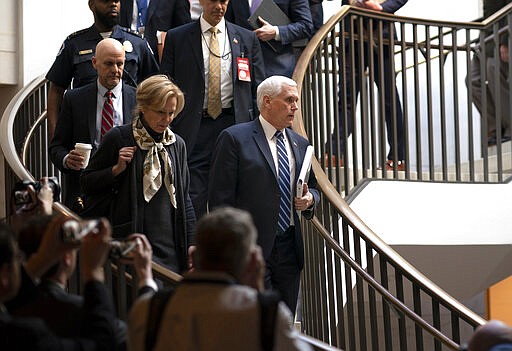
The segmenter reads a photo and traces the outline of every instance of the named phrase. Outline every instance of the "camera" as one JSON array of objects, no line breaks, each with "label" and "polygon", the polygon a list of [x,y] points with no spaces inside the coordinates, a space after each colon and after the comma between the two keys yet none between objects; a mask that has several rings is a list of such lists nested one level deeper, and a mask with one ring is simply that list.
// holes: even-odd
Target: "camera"
[{"label": "camera", "polygon": [[[96,234],[98,231],[99,220],[97,219],[79,221],[72,219],[63,222],[61,229],[61,237],[64,242],[71,243],[78,243],[86,236],[90,234]],[[131,259],[137,243],[135,239],[128,239],[126,240],[111,240],[110,245],[109,258],[112,260],[127,259]]]},{"label": "camera", "polygon": [[[42,179],[36,181],[24,180],[16,183],[13,190],[13,195],[16,206],[32,203],[32,199],[28,191],[28,186],[32,185],[34,189],[36,194],[38,194],[42,188],[44,183]],[[53,201],[55,202],[59,201],[61,190],[58,181],[57,177],[48,177],[48,186],[52,189],[53,197]]]},{"label": "camera", "polygon": [[109,254],[109,258],[112,260],[127,259],[132,259],[134,250],[136,247],[137,241],[132,239],[125,240],[111,240],[111,246]]},{"label": "camera", "polygon": [[66,221],[62,224],[61,231],[61,237],[62,241],[69,243],[78,243],[83,238],[90,233],[97,233],[98,231],[99,220],[95,219],[91,220],[79,221],[71,219]]}]

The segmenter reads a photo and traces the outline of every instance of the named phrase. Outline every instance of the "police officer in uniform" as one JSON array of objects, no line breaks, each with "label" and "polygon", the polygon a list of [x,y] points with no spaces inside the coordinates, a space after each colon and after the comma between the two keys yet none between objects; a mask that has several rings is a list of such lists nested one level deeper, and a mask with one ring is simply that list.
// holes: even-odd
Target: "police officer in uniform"
[{"label": "police officer in uniform", "polygon": [[97,80],[97,74],[92,65],[92,59],[96,45],[104,38],[110,37],[120,41],[124,46],[126,58],[123,77],[126,83],[135,86],[141,81],[158,71],[158,65],[148,44],[136,31],[119,26],[120,0],[88,0],[89,7],[94,16],[94,23],[91,27],[73,33],[65,40],[60,49],[55,61],[45,77],[51,82],[48,95],[48,105],[47,110],[48,116],[50,137],[52,138],[65,89],[69,87],[76,88]]}]

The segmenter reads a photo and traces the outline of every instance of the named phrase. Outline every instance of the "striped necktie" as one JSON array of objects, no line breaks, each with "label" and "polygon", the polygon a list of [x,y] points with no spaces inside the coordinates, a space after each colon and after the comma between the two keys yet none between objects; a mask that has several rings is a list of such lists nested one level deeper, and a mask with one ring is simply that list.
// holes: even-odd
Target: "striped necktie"
[{"label": "striped necktie", "polygon": [[286,148],[284,141],[284,135],[282,131],[276,131],[275,135],[277,148],[278,162],[278,183],[280,191],[280,200],[278,224],[279,233],[284,233],[289,228],[290,224],[291,203],[290,178],[290,172],[289,161]]},{"label": "striped necktie", "polygon": [[113,99],[112,101],[113,94],[110,90],[106,92],[104,96],[106,97],[102,110],[101,136],[103,137],[113,126],[114,122],[114,114]]}]

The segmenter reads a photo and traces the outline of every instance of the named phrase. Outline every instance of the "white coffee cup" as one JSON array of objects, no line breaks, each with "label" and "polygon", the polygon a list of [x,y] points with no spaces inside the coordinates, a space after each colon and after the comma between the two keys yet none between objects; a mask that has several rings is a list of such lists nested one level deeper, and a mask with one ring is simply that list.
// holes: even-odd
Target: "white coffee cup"
[{"label": "white coffee cup", "polygon": [[86,168],[89,162],[92,146],[91,144],[80,143],[76,143],[75,146],[75,151],[76,151],[81,154],[84,158],[83,168]]}]

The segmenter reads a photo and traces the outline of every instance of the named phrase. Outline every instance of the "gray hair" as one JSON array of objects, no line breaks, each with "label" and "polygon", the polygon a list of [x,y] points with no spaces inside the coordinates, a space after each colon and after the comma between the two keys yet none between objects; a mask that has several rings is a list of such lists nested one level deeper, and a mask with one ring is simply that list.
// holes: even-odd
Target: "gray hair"
[{"label": "gray hair", "polygon": [[276,75],[269,77],[259,84],[257,91],[257,105],[259,110],[261,110],[263,103],[263,97],[266,95],[272,97],[280,94],[282,90],[284,85],[295,87],[297,87],[297,83],[293,80],[287,77],[283,76]]},{"label": "gray hair", "polygon": [[202,270],[217,271],[221,271],[229,274],[239,280],[249,259],[251,250],[256,244],[257,231],[253,222],[251,215],[246,211],[229,207],[223,207],[210,212],[201,218],[198,222],[196,228],[196,240],[197,246],[195,254],[195,263],[198,269]]}]

